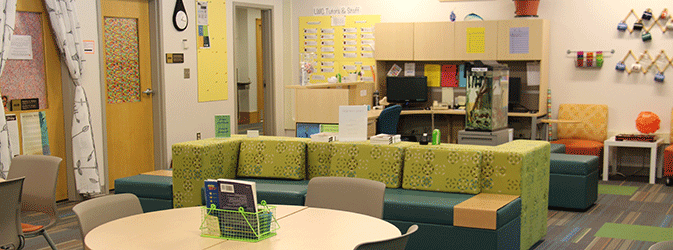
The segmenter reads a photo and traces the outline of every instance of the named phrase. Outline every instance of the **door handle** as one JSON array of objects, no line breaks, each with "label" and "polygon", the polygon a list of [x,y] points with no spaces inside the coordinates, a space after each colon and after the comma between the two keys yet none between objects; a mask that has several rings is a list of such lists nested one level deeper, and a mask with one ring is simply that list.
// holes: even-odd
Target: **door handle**
[{"label": "door handle", "polygon": [[150,88],[145,89],[147,90],[142,91],[142,93],[148,95],[146,96],[150,96],[154,94],[154,91]]}]

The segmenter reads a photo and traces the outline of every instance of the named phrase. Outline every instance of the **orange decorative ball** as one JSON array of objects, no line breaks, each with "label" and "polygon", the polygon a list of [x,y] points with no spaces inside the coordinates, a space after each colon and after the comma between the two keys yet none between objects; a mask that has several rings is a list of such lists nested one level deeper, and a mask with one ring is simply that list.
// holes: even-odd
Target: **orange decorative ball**
[{"label": "orange decorative ball", "polygon": [[642,111],[638,116],[636,120],[636,126],[638,130],[642,133],[653,133],[657,131],[660,127],[660,123],[661,121],[659,117],[654,113],[647,111]]}]

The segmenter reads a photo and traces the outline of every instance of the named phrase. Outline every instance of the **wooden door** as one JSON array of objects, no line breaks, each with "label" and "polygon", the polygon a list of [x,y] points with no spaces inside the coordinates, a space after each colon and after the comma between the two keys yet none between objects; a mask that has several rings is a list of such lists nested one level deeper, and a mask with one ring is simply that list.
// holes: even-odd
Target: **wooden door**
[{"label": "wooden door", "polygon": [[256,21],[256,62],[257,94],[257,120],[254,122],[263,122],[264,116],[264,96],[265,84],[264,80],[263,59],[262,29],[262,20],[258,18]]},{"label": "wooden door", "polygon": [[154,170],[152,94],[145,94],[144,91],[151,88],[149,29],[149,8],[146,0],[105,0],[101,2],[104,34],[103,43],[105,82],[105,87],[108,176],[109,188],[114,190],[114,180]]}]

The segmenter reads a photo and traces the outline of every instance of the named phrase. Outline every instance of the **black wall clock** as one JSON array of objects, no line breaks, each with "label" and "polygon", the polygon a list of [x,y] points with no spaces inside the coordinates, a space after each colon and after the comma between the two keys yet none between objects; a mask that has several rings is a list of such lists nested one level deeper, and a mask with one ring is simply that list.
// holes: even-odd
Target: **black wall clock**
[{"label": "black wall clock", "polygon": [[188,17],[182,0],[177,0],[176,3],[174,10],[173,17],[173,24],[176,29],[176,30],[181,31],[185,30],[187,28],[188,24]]}]

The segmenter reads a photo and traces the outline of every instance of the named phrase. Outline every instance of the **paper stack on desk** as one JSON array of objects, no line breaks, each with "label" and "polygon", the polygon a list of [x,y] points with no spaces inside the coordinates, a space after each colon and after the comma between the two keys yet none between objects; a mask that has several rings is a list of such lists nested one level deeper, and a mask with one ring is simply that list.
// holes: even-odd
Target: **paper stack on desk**
[{"label": "paper stack on desk", "polygon": [[319,142],[330,142],[337,141],[337,137],[338,133],[330,132],[323,132],[315,134],[314,134],[310,136],[312,141]]},{"label": "paper stack on desk", "polygon": [[397,134],[398,135],[380,134],[373,136],[370,139],[370,143],[373,144],[391,144],[396,143],[401,141],[401,135]]}]

